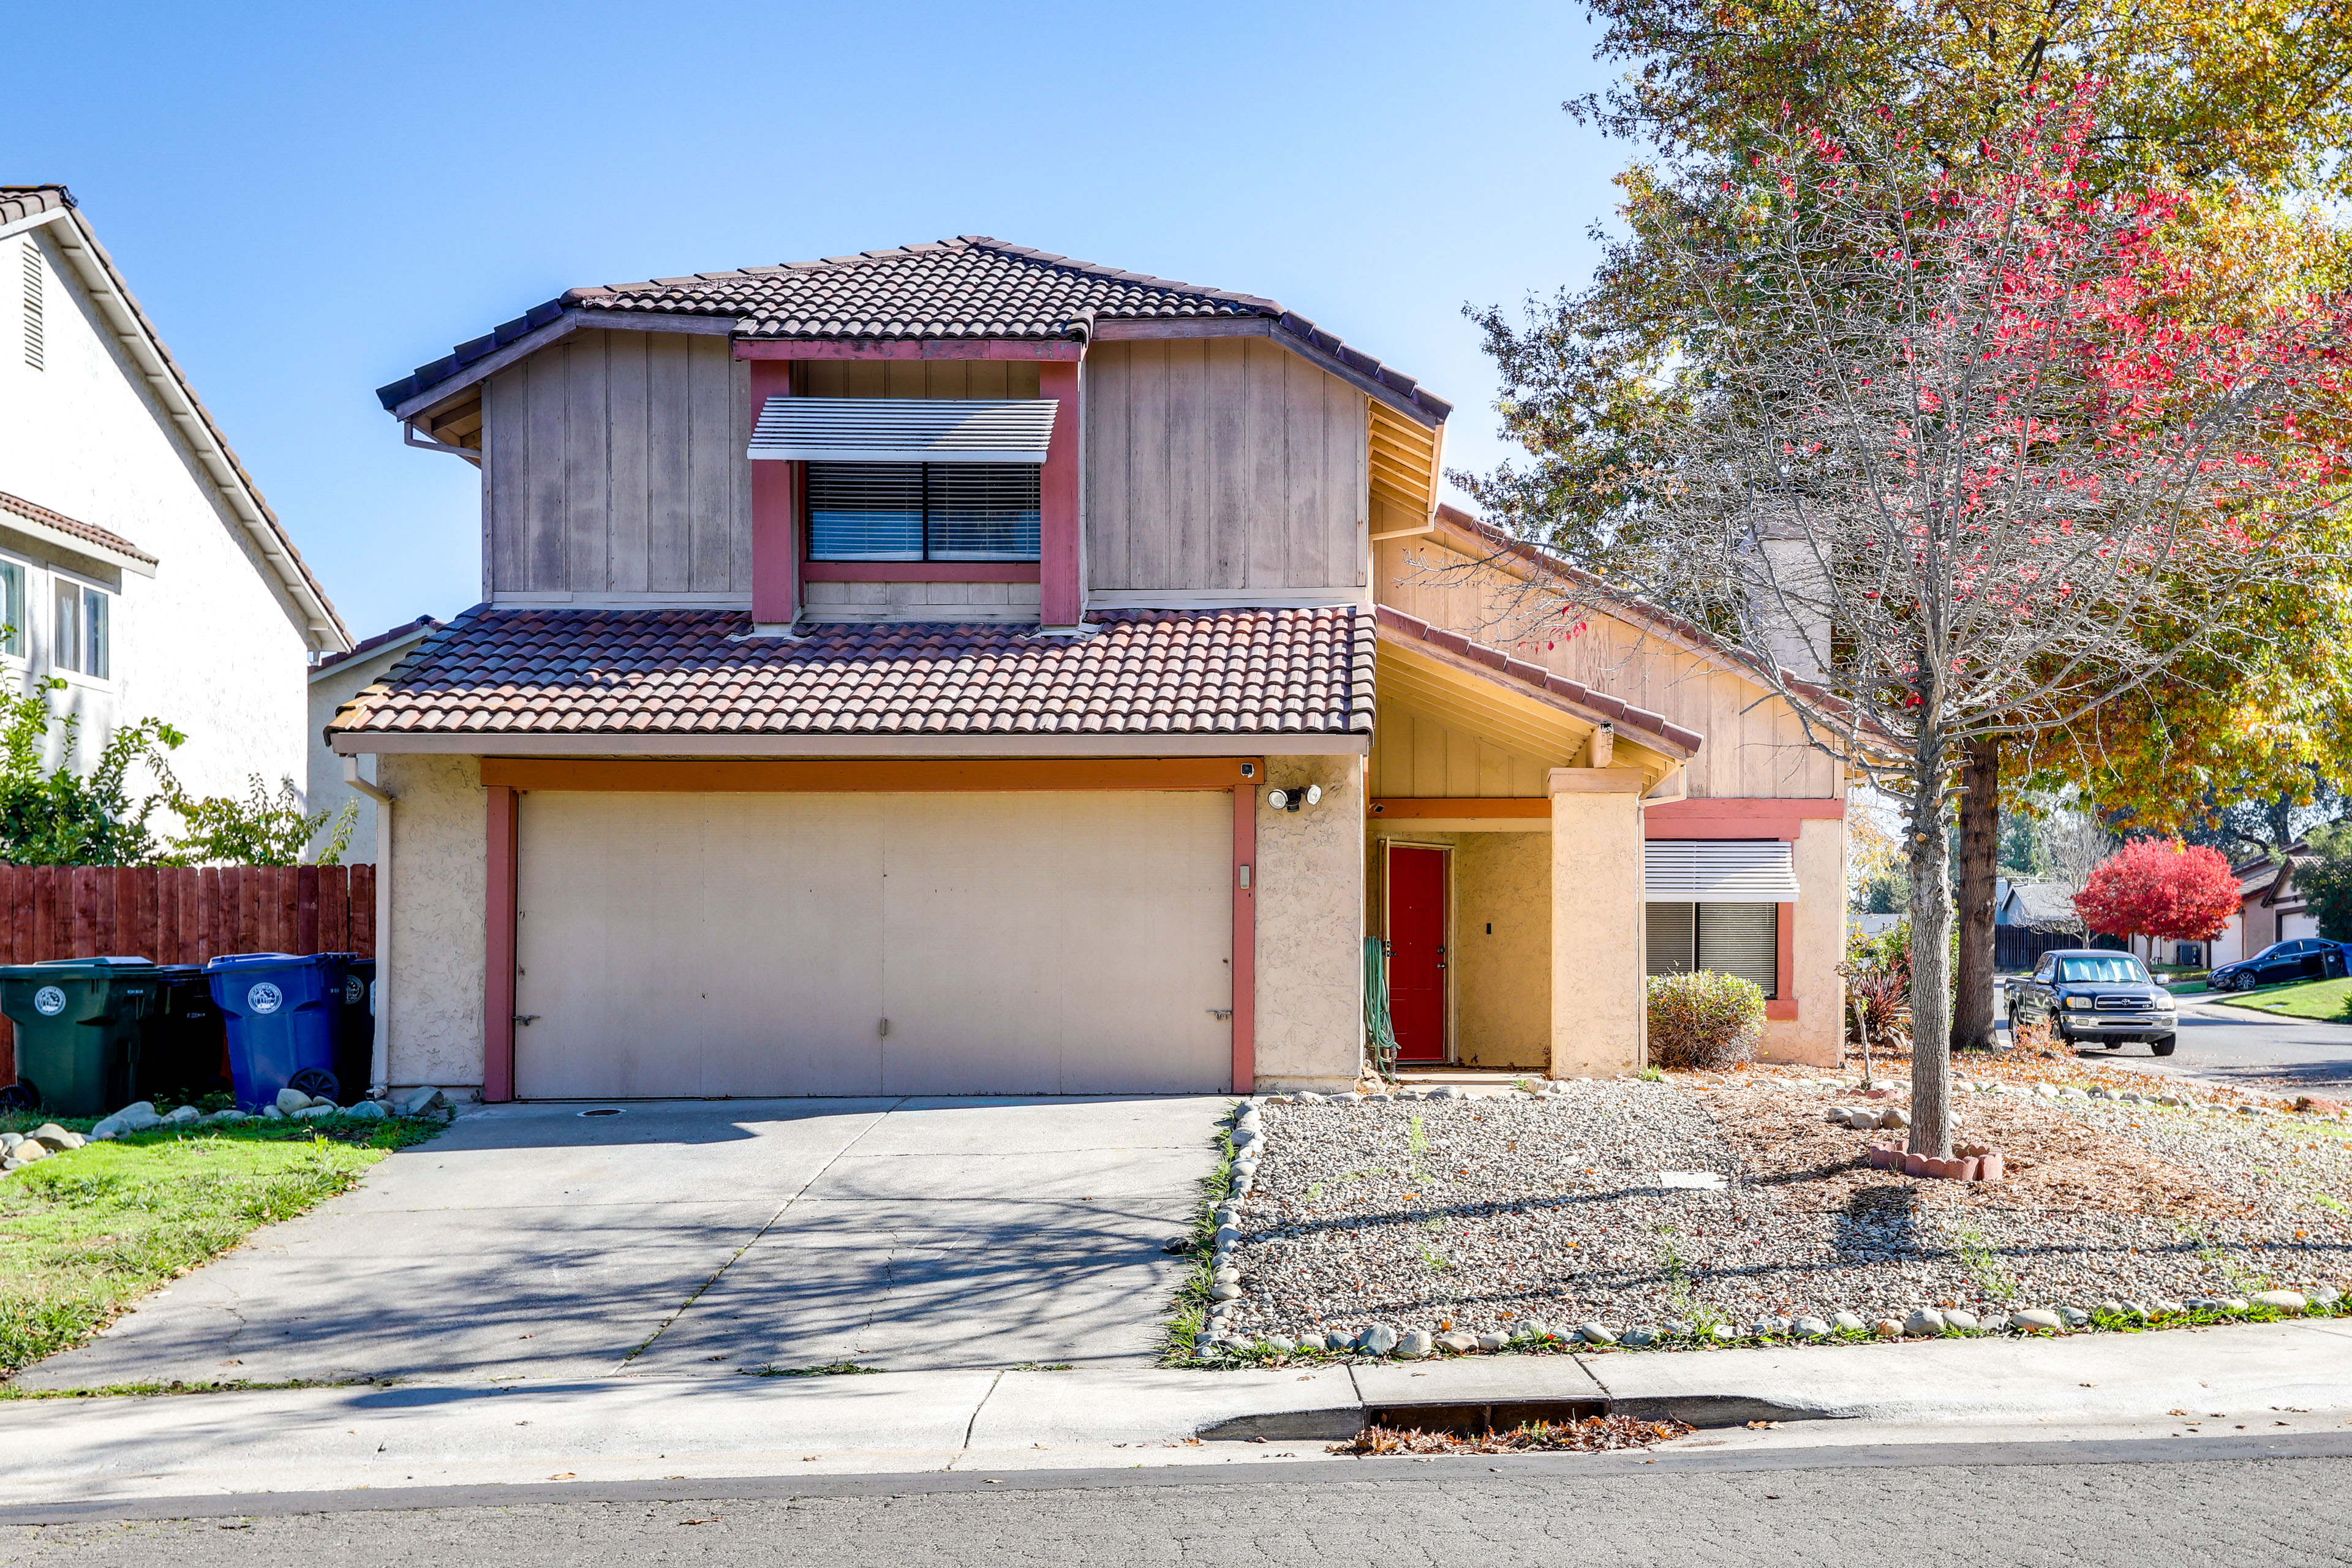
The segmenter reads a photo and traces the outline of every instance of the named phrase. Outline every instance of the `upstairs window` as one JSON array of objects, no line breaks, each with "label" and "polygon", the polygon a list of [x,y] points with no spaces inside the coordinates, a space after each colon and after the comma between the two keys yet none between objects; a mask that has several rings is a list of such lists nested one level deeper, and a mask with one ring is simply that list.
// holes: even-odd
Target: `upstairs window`
[{"label": "upstairs window", "polygon": [[105,591],[60,577],[54,579],[53,661],[57,668],[100,679],[110,679],[110,595]]},{"label": "upstairs window", "polygon": [[807,464],[810,560],[824,562],[1034,562],[1040,559],[1040,468],[1034,465],[984,463],[834,463],[812,461]]},{"label": "upstairs window", "polygon": [[26,588],[26,570],[23,563],[0,559],[0,654],[19,658],[26,658],[28,642]]}]

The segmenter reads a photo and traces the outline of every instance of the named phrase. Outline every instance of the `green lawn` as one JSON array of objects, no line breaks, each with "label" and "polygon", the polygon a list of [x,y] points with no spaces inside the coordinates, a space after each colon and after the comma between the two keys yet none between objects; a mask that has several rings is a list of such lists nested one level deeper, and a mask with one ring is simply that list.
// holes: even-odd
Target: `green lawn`
[{"label": "green lawn", "polygon": [[[441,1123],[429,1121],[348,1121],[339,1117],[296,1124],[256,1122],[191,1131],[154,1131],[58,1154],[0,1178],[0,1380],[45,1357],[83,1343],[134,1300],[228,1249],[258,1226],[290,1218],[354,1185],[365,1170],[396,1148],[435,1136]],[[29,1131],[36,1119],[16,1114],[0,1119],[0,1130]]]},{"label": "green lawn", "polygon": [[2267,1012],[2282,1016],[2321,1020],[2342,1020],[2352,1005],[2352,977],[2290,984],[2227,998],[2221,1005]]}]

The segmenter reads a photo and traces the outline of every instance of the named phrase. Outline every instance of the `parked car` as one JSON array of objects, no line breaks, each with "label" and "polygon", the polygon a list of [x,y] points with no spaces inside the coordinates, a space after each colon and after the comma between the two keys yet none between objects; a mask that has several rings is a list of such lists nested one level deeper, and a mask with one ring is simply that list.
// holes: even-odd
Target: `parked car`
[{"label": "parked car", "polygon": [[2209,989],[2217,992],[2243,991],[2268,984],[2339,976],[2347,973],[2346,944],[2317,938],[2300,938],[2275,942],[2247,958],[2213,969],[2208,978]]},{"label": "parked car", "polygon": [[2030,976],[2010,983],[2008,1008],[2012,1037],[2021,1023],[2045,1018],[2061,1039],[2070,1043],[2096,1042],[2113,1050],[2132,1040],[2147,1041],[2155,1056],[2170,1056],[2175,1049],[2177,1005],[2170,993],[2154,982],[2137,956],[2111,951],[2060,949],[2042,954]]}]

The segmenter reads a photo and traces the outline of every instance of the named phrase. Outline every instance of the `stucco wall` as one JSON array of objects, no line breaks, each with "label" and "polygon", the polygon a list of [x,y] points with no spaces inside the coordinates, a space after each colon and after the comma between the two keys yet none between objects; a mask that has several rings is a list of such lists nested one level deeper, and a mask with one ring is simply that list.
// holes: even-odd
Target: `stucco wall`
[{"label": "stucco wall", "polygon": [[1549,835],[1538,833],[1471,833],[1457,836],[1454,856],[1454,938],[1448,949],[1456,986],[1455,1029],[1458,1059],[1466,1066],[1525,1068],[1541,1073],[1549,1064],[1551,1026],[1551,853]]},{"label": "stucco wall", "polygon": [[400,1086],[431,1083],[446,1089],[478,1087],[483,1080],[487,796],[479,784],[479,763],[475,758],[388,754],[376,758],[377,778],[395,797],[387,894],[390,902],[388,984],[379,994],[379,1006],[385,1009],[389,1082]]},{"label": "stucco wall", "polygon": [[1553,909],[1558,912],[1552,941],[1553,1018],[1550,1070],[1554,1078],[1634,1071],[1643,1063],[1645,998],[1641,814],[1635,794],[1596,792],[1555,794],[1550,843]]},{"label": "stucco wall", "polygon": [[1325,794],[1318,805],[1293,813],[1271,810],[1260,790],[1255,869],[1255,1070],[1259,1088],[1345,1088],[1359,1076],[1362,1047],[1361,910],[1364,900],[1364,816],[1360,757],[1268,757],[1266,789],[1319,784]]},{"label": "stucco wall", "polygon": [[1846,924],[1845,890],[1846,832],[1843,819],[1804,820],[1792,854],[1800,897],[1793,908],[1794,924],[1791,958],[1798,1018],[1769,1020],[1759,1056],[1768,1060],[1835,1068],[1842,1060],[1843,984],[1836,970],[1843,960]]},{"label": "stucco wall", "polygon": [[[243,530],[226,511],[47,238],[37,231],[0,243],[0,276],[10,279],[0,310],[0,489],[119,534],[159,559],[152,577],[90,562],[8,530],[0,513],[0,550],[28,565],[30,662],[0,658],[0,674],[13,682],[50,673],[51,569],[61,566],[121,595],[113,611],[112,678],[103,682],[70,675],[56,706],[81,717],[80,757],[93,756],[113,724],[153,714],[188,735],[171,761],[183,784],[198,794],[244,795],[249,775],[304,784],[305,638],[256,559]],[[42,247],[45,368],[26,364],[18,298],[26,238]]]}]

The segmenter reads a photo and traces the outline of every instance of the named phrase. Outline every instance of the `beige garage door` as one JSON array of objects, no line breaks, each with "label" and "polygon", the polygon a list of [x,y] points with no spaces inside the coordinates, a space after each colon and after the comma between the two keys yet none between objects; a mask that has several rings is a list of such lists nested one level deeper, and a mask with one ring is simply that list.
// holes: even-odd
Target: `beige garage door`
[{"label": "beige garage door", "polygon": [[517,1008],[517,1090],[524,1098],[1220,1091],[1231,1079],[1230,797],[1221,793],[1103,792],[977,795],[598,794],[533,791],[520,797]]}]

